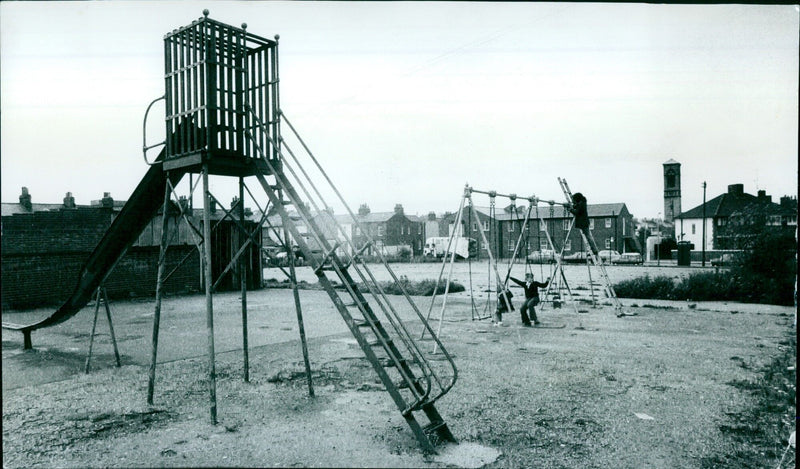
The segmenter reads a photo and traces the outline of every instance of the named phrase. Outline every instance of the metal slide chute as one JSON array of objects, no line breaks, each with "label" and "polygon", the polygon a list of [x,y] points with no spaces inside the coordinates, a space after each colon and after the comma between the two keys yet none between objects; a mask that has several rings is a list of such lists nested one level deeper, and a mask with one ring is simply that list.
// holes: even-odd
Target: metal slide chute
[{"label": "metal slide chute", "polygon": [[80,272],[77,283],[71,295],[54,314],[33,324],[20,325],[3,322],[2,329],[21,331],[25,337],[25,348],[31,348],[30,332],[37,329],[53,326],[68,320],[80,311],[91,299],[94,292],[112,271],[114,267],[163,205],[163,195],[168,181],[174,186],[180,181],[185,173],[180,171],[165,172],[160,162],[163,158],[163,151],[157,159],[158,163],[151,166],[115,219],[86,261]]}]

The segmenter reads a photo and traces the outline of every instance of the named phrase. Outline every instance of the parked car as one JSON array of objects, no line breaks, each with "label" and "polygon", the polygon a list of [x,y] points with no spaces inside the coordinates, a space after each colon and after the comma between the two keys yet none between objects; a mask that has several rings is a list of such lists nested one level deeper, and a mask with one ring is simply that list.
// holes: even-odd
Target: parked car
[{"label": "parked car", "polygon": [[625,253],[621,254],[619,258],[611,262],[614,264],[643,264],[643,258],[641,253]]},{"label": "parked car", "polygon": [[587,259],[587,255],[586,252],[576,252],[571,254],[563,256],[562,261],[565,263],[586,263]]},{"label": "parked car", "polygon": [[730,266],[739,262],[739,259],[737,255],[732,253],[725,253],[721,255],[721,256],[711,260],[711,266]]},{"label": "parked car", "polygon": [[606,263],[613,263],[620,258],[620,252],[613,250],[600,250],[598,256]]},{"label": "parked car", "polygon": [[535,251],[531,252],[528,256],[528,261],[531,263],[555,263],[555,252],[552,250],[542,250],[540,251]]}]

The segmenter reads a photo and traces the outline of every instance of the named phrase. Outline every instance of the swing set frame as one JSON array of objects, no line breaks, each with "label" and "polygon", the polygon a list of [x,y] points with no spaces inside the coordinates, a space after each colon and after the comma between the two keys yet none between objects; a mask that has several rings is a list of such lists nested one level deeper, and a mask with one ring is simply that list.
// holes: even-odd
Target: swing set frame
[{"label": "swing set frame", "polygon": [[[447,245],[428,310],[426,320],[430,319],[445,269],[449,265],[436,332],[436,337],[440,335],[452,279],[456,248],[453,244],[458,242],[466,206],[469,218],[480,219],[473,201],[473,194],[489,195],[490,238],[491,236],[492,220],[496,220],[495,201],[497,197],[508,198],[511,202],[515,216],[515,222],[519,222],[516,200],[521,198],[528,201],[528,207],[505,275],[501,276],[498,267],[498,261],[492,253],[491,245],[483,230],[478,230],[489,260],[488,275],[487,299],[482,313],[479,312],[475,300],[472,278],[471,255],[469,259],[469,285],[472,320],[482,320],[492,317],[489,307],[492,303],[493,293],[501,295],[506,304],[510,304],[509,298],[506,294],[511,271],[517,259],[524,238],[530,240],[530,221],[535,218],[543,227],[548,246],[553,250],[556,263],[549,276],[550,282],[543,293],[542,306],[548,302],[555,304],[563,298],[562,291],[566,290],[569,301],[576,313],[587,312],[578,309],[576,300],[563,269],[563,258],[566,242],[562,244],[560,250],[556,248],[545,221],[539,214],[539,204],[544,203],[550,205],[551,217],[555,205],[569,207],[570,203],[544,199],[535,196],[521,197],[513,193],[507,194],[494,191],[477,190],[466,183]],[[591,272],[591,264],[587,256],[587,265],[591,292],[592,308],[597,306]],[[526,240],[525,273],[533,273],[527,254],[528,244]],[[570,222],[565,239],[569,239],[575,222],[574,217]],[[492,277],[496,282],[492,289]],[[535,209],[535,217],[530,215]],[[541,240],[538,247],[541,251]]]}]

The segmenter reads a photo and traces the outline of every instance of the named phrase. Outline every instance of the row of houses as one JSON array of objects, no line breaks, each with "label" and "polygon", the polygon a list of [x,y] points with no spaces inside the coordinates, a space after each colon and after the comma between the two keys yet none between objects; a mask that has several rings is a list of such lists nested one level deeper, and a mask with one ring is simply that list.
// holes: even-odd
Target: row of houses
[{"label": "row of houses", "polygon": [[[362,249],[367,254],[395,254],[404,247],[414,256],[422,256],[426,239],[434,237],[448,237],[454,234],[475,240],[477,257],[486,257],[487,247],[495,258],[511,258],[516,250],[518,256],[541,250],[564,250],[565,254],[586,250],[577,229],[569,232],[573,216],[561,206],[531,207],[529,216],[527,206],[509,205],[500,209],[488,207],[463,208],[459,226],[455,227],[456,213],[437,214],[432,212],[425,217],[405,214],[402,204],[396,204],[392,212],[371,212],[367,204],[361,204],[357,214],[336,215],[329,212],[320,212],[314,215],[314,223],[322,228],[326,239],[332,244],[337,242],[348,249]],[[590,228],[596,241],[604,248],[624,252],[642,250],[636,238],[633,218],[624,203],[588,205]],[[306,224],[296,213],[292,213],[293,221],[302,233],[309,234]],[[272,230],[265,230],[266,244],[278,243]],[[276,215],[269,218],[270,225],[281,227],[281,218]],[[345,235],[352,240],[352,247],[346,242]],[[316,240],[308,239],[313,247]]]},{"label": "row of houses", "polygon": [[[397,254],[404,250],[421,257],[427,238],[449,236],[454,233],[475,240],[477,257],[485,257],[488,249],[495,258],[510,259],[519,243],[518,255],[525,256],[535,251],[554,249],[568,254],[586,249],[577,230],[568,231],[573,216],[560,205],[531,207],[529,222],[524,222],[528,206],[519,206],[463,208],[459,226],[455,226],[457,213],[430,214],[423,217],[407,214],[399,203],[389,212],[372,212],[366,203],[353,216],[324,211],[313,214],[314,222],[321,227],[327,240],[348,249],[357,249],[368,254]],[[34,204],[27,189],[23,188],[18,203],[2,203],[2,261],[3,305],[39,302],[66,297],[74,285],[72,280],[125,202],[113,200],[109,193],[85,206],[77,206],[71,193],[67,193],[61,204]],[[760,227],[793,234],[797,227],[797,197],[783,197],[775,204],[764,190],[754,196],[744,192],[742,184],[728,186],[728,191],[676,216],[673,225],[656,222],[662,235],[694,244],[696,250],[712,251],[742,249],[755,228]],[[161,222],[159,216],[146,227],[112,274],[110,295],[151,294],[155,287],[155,268],[161,236]],[[202,210],[192,208],[185,198],[170,206],[171,223],[178,228],[171,240],[170,269],[177,272],[168,288],[175,292],[201,289],[202,271],[197,253],[198,234],[178,217],[180,206],[194,227],[202,227]],[[643,252],[642,226],[637,226],[625,203],[589,204],[590,229],[600,248],[626,252]],[[243,234],[225,210],[212,204],[212,246],[215,279],[238,251],[242,241],[251,235]],[[273,213],[263,225],[261,216],[245,208],[247,231],[265,247],[280,245],[277,233],[283,233],[280,217]],[[246,254],[246,277],[248,285],[260,286],[264,262],[260,249],[251,246]],[[237,288],[240,280],[238,266],[226,274],[217,289]],[[319,245],[310,237],[307,225],[297,213],[291,213],[293,221],[312,247]],[[50,288],[37,288],[43,283],[51,283]],[[234,197],[231,208],[239,203]]]}]

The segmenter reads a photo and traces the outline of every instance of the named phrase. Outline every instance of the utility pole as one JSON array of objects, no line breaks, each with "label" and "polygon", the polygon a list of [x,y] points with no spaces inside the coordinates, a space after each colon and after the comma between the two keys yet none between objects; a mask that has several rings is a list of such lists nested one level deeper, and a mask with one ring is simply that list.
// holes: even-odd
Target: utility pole
[{"label": "utility pole", "polygon": [[702,232],[702,259],[701,266],[705,267],[705,262],[706,254],[705,256],[706,244],[706,189],[707,185],[705,180],[702,185],[703,189],[703,209]]}]

